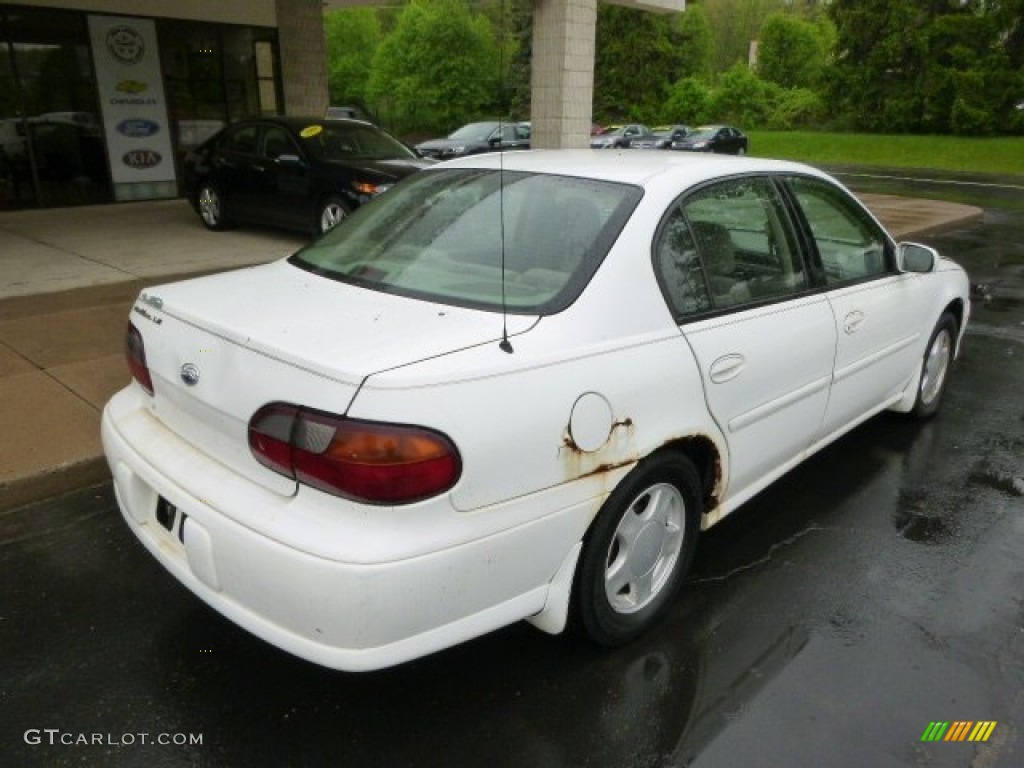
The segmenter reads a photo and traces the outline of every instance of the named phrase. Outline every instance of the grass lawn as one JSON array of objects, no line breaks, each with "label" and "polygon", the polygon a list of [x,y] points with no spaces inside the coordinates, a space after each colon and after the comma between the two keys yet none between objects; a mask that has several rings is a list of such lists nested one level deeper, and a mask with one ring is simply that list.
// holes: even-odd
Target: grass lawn
[{"label": "grass lawn", "polygon": [[1002,138],[975,138],[943,136],[886,135],[798,131],[749,131],[751,155],[786,159],[822,164],[852,164],[888,167],[929,168],[965,172],[1024,175],[1024,137]]}]

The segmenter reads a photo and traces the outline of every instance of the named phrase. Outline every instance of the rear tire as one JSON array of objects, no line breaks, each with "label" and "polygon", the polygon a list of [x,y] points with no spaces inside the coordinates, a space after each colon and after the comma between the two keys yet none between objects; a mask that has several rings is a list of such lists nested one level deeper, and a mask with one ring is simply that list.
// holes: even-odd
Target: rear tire
[{"label": "rear tire", "polygon": [[699,531],[701,488],[698,473],[690,460],[681,454],[661,453],[644,460],[616,487],[600,510],[584,542],[574,586],[574,619],[579,631],[598,645],[613,646],[628,642],[654,626],[666,612],[678,591],[692,560]]},{"label": "rear tire", "polygon": [[949,370],[952,363],[957,334],[957,323],[953,315],[945,312],[940,318],[927,345],[921,368],[921,374],[916,401],[910,413],[914,417],[920,419],[930,418],[938,411],[945,388]]}]

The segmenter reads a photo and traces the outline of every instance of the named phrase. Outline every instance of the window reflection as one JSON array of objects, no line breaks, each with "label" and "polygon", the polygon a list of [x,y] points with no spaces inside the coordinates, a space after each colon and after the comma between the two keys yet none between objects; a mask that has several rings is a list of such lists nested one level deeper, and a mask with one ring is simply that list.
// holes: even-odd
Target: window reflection
[{"label": "window reflection", "polygon": [[0,209],[38,205],[55,206],[108,202],[111,198],[111,184],[98,110],[84,15],[54,10],[25,9],[3,13],[3,37],[10,43],[0,50]]}]

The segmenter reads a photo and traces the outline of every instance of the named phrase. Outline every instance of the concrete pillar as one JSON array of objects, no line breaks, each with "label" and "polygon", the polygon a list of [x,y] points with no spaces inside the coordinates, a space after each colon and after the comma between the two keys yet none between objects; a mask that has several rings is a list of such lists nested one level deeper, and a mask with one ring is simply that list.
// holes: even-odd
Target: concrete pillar
[{"label": "concrete pillar", "polygon": [[301,116],[323,116],[329,103],[327,63],[327,51],[324,21],[324,8],[321,0],[275,0],[285,114]]},{"label": "concrete pillar", "polygon": [[535,148],[584,148],[588,147],[592,115],[593,80],[596,22],[596,0],[534,0],[534,11],[531,74],[531,115],[532,127],[531,146]]}]

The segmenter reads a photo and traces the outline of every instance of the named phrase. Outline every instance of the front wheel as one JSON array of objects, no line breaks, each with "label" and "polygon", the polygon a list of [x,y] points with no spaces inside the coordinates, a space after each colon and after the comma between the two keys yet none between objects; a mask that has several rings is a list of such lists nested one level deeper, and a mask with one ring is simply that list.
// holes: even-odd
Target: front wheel
[{"label": "front wheel", "polygon": [[680,586],[692,560],[698,534],[701,492],[698,473],[690,460],[678,453],[655,454],[637,466],[615,489],[600,510],[585,540],[577,573],[574,600],[575,620],[582,633],[599,645],[612,646],[627,642],[651,628],[666,611]]},{"label": "front wheel", "polygon": [[940,318],[930,339],[922,363],[921,374],[917,397],[911,413],[916,418],[923,419],[931,417],[938,411],[945,388],[947,377],[953,358],[955,341],[957,334],[957,326],[955,318],[950,313],[944,313]]}]

